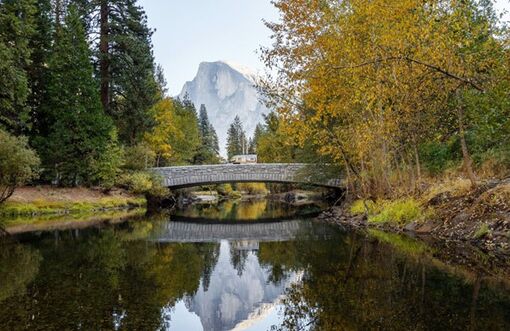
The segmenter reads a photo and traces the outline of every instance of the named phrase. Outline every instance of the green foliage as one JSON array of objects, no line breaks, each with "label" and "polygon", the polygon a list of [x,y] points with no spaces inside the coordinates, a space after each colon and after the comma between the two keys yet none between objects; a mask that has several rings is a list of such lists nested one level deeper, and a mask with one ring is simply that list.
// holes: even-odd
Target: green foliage
[{"label": "green foliage", "polygon": [[127,189],[134,194],[148,194],[154,197],[167,197],[170,193],[168,189],[162,186],[162,182],[160,178],[153,174],[147,172],[137,171],[139,172],[125,173],[119,177],[118,184],[119,185]]},{"label": "green foliage", "polygon": [[147,192],[152,189],[152,178],[149,173],[143,172],[134,172],[132,173],[126,173],[121,175],[118,181],[119,185],[127,189],[134,194],[142,194]]},{"label": "green foliage", "polygon": [[487,235],[489,234],[490,230],[488,224],[484,223],[477,229],[473,236],[474,239],[481,239]]},{"label": "green foliage", "polygon": [[124,159],[124,163],[123,168],[127,170],[135,171],[139,171],[144,170],[151,167],[155,165],[156,156],[152,149],[148,145],[144,143],[138,143],[137,145],[125,147]]},{"label": "green foliage", "polygon": [[421,205],[413,199],[409,198],[410,199],[405,199],[388,202],[384,202],[381,209],[380,213],[369,217],[369,221],[376,223],[396,223],[401,225],[406,224],[410,222],[420,220],[424,215]]},{"label": "green foliage", "polygon": [[405,198],[407,199],[389,200],[377,200],[376,202],[369,200],[358,200],[353,203],[350,208],[350,212],[355,215],[368,214],[368,221],[376,223],[395,223],[399,225],[404,225],[411,222],[423,220],[431,215],[432,211],[429,209],[425,210],[418,201],[412,198]]},{"label": "green foliage", "polygon": [[228,130],[227,135],[227,154],[229,161],[233,156],[238,155],[247,154],[248,150],[248,143],[245,131],[244,131],[242,123],[239,117],[237,115],[234,120],[231,124]]},{"label": "green foliage", "polygon": [[32,216],[36,215],[77,214],[90,213],[96,211],[103,211],[109,209],[144,207],[147,204],[145,198],[131,198],[133,197],[120,198],[114,197],[116,198],[104,198],[100,200],[91,202],[83,201],[60,201],[38,200],[27,203],[25,202],[18,202],[6,201],[0,208],[0,215],[7,215],[11,216],[28,215]]},{"label": "green foliage", "polygon": [[302,162],[305,163],[320,163],[321,159],[317,155],[316,148],[309,143],[302,146],[298,146],[292,142],[291,137],[282,130],[282,124],[278,114],[274,112],[272,112],[265,116],[265,124],[257,127],[253,139],[259,162],[272,163]]},{"label": "green foliage", "polygon": [[351,214],[356,215],[360,215],[372,213],[372,214],[376,212],[376,205],[373,201],[369,200],[357,200],[352,203],[352,204],[349,209]]},{"label": "green foliage", "polygon": [[152,32],[148,27],[147,18],[143,8],[136,4],[136,1],[123,1],[115,0],[109,2],[109,17],[110,33],[108,37],[110,53],[109,57],[110,65],[110,93],[112,100],[109,113],[114,119],[118,128],[121,141],[129,145],[133,145],[141,141],[145,132],[149,130],[153,124],[149,111],[160,96],[160,88],[155,78],[155,67],[151,40]]},{"label": "green foliage", "polygon": [[27,139],[24,137],[15,137],[0,129],[0,204],[11,196],[15,188],[27,183],[38,175],[37,170],[40,162],[38,156],[33,150],[29,148]]},{"label": "green foliage", "polygon": [[30,92],[30,85],[28,79],[26,70],[31,61],[32,49],[30,46],[30,40],[35,32],[34,27],[34,16],[36,11],[35,0],[5,0],[0,2],[0,89],[1,93],[0,102],[0,126],[5,128],[12,132],[22,130],[29,122],[29,108],[27,104],[27,100]]},{"label": "green foliage", "polygon": [[250,142],[250,154],[257,154],[257,149],[258,143],[260,139],[264,133],[264,126],[260,123],[258,123],[255,128],[255,129],[253,137]]},{"label": "green foliage", "polygon": [[182,101],[178,100],[174,100],[175,108],[175,127],[179,130],[180,134],[176,134],[169,137],[169,142],[173,150],[173,156],[167,161],[172,165],[180,165],[193,163],[193,159],[200,145],[200,139],[198,121],[195,106],[188,100],[186,99]]},{"label": "green foliage", "polygon": [[202,104],[200,108],[198,123],[199,127],[200,141],[200,146],[197,153],[194,157],[193,164],[215,164],[219,163],[219,151],[218,138],[215,129],[209,121],[206,107]]},{"label": "green foliage", "polygon": [[112,122],[103,112],[100,102],[96,82],[93,77],[93,68],[90,62],[91,54],[87,43],[84,26],[76,8],[71,5],[67,14],[64,25],[57,32],[56,42],[53,47],[48,66],[48,81],[44,101],[41,107],[41,120],[38,124],[38,133],[34,142],[42,158],[45,178],[63,185],[75,185],[90,182],[94,171],[94,162],[96,167],[102,154],[107,151],[109,144],[115,144],[111,140]]},{"label": "green foliage", "polygon": [[101,153],[97,159],[92,159],[90,164],[91,172],[91,180],[106,189],[110,189],[114,186],[118,176],[121,172],[121,168],[124,162],[124,152],[117,142],[117,135],[114,130],[111,134],[110,141],[102,154]]},{"label": "green foliage", "polygon": [[445,142],[430,141],[425,143],[420,146],[420,155],[423,165],[431,174],[436,175],[441,173],[460,161],[461,157],[459,150],[460,148],[458,139],[450,139]]}]

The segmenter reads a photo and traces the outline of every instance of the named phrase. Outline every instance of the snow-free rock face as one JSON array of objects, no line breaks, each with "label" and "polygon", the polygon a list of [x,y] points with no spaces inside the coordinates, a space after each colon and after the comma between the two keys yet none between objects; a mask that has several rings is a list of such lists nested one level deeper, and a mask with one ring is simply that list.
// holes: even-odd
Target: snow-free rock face
[{"label": "snow-free rock face", "polygon": [[205,104],[208,111],[209,119],[217,132],[222,156],[226,156],[226,145],[227,131],[229,126],[237,115],[241,119],[248,136],[252,136],[255,128],[258,123],[263,122],[263,115],[268,113],[268,109],[259,101],[259,94],[255,86],[257,78],[256,73],[248,68],[227,62],[220,61],[216,62],[202,62],[199,66],[198,72],[195,78],[191,82],[186,82],[179,96],[182,100],[187,94],[198,110],[201,104]]}]

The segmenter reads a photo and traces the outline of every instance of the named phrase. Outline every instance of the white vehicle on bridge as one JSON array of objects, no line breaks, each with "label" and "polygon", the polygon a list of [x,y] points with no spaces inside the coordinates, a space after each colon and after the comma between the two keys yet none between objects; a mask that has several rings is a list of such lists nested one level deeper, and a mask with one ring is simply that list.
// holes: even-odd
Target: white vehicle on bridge
[{"label": "white vehicle on bridge", "polygon": [[236,164],[256,164],[257,162],[257,155],[253,154],[249,154],[245,155],[237,155],[233,156],[230,160],[231,163]]}]

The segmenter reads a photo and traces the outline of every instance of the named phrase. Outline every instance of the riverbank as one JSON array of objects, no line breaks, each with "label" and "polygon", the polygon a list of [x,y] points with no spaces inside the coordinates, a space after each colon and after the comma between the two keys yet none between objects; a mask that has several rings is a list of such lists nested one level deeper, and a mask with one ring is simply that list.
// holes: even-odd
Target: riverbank
[{"label": "riverbank", "polygon": [[110,210],[129,209],[145,207],[146,201],[144,197],[136,196],[129,193],[123,190],[113,190],[109,192],[88,188],[60,188],[48,186],[40,186],[36,187],[23,187],[16,190],[13,195],[4,204],[0,205],[0,216],[6,217],[21,216],[56,215],[105,211]]},{"label": "riverbank", "polygon": [[485,181],[472,190],[463,179],[455,181],[442,183],[427,190],[416,198],[380,202],[376,201],[347,201],[341,206],[333,208],[321,214],[319,218],[328,222],[356,228],[374,228],[392,232],[403,232],[417,236],[427,236],[440,240],[464,242],[475,245],[485,252],[505,256],[510,256],[510,179]]}]

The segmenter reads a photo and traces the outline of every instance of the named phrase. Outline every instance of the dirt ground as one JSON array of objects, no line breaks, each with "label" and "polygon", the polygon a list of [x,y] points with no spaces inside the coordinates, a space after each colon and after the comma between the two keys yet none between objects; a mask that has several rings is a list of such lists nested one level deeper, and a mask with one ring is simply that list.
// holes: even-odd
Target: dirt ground
[{"label": "dirt ground", "polygon": [[95,202],[105,198],[128,198],[135,197],[124,191],[120,190],[113,190],[107,193],[105,193],[99,189],[83,188],[79,187],[75,188],[61,188],[49,186],[39,186],[35,187],[25,187],[17,188],[12,196],[7,201],[27,203],[37,201],[62,202],[70,202],[74,201],[87,202]]}]

